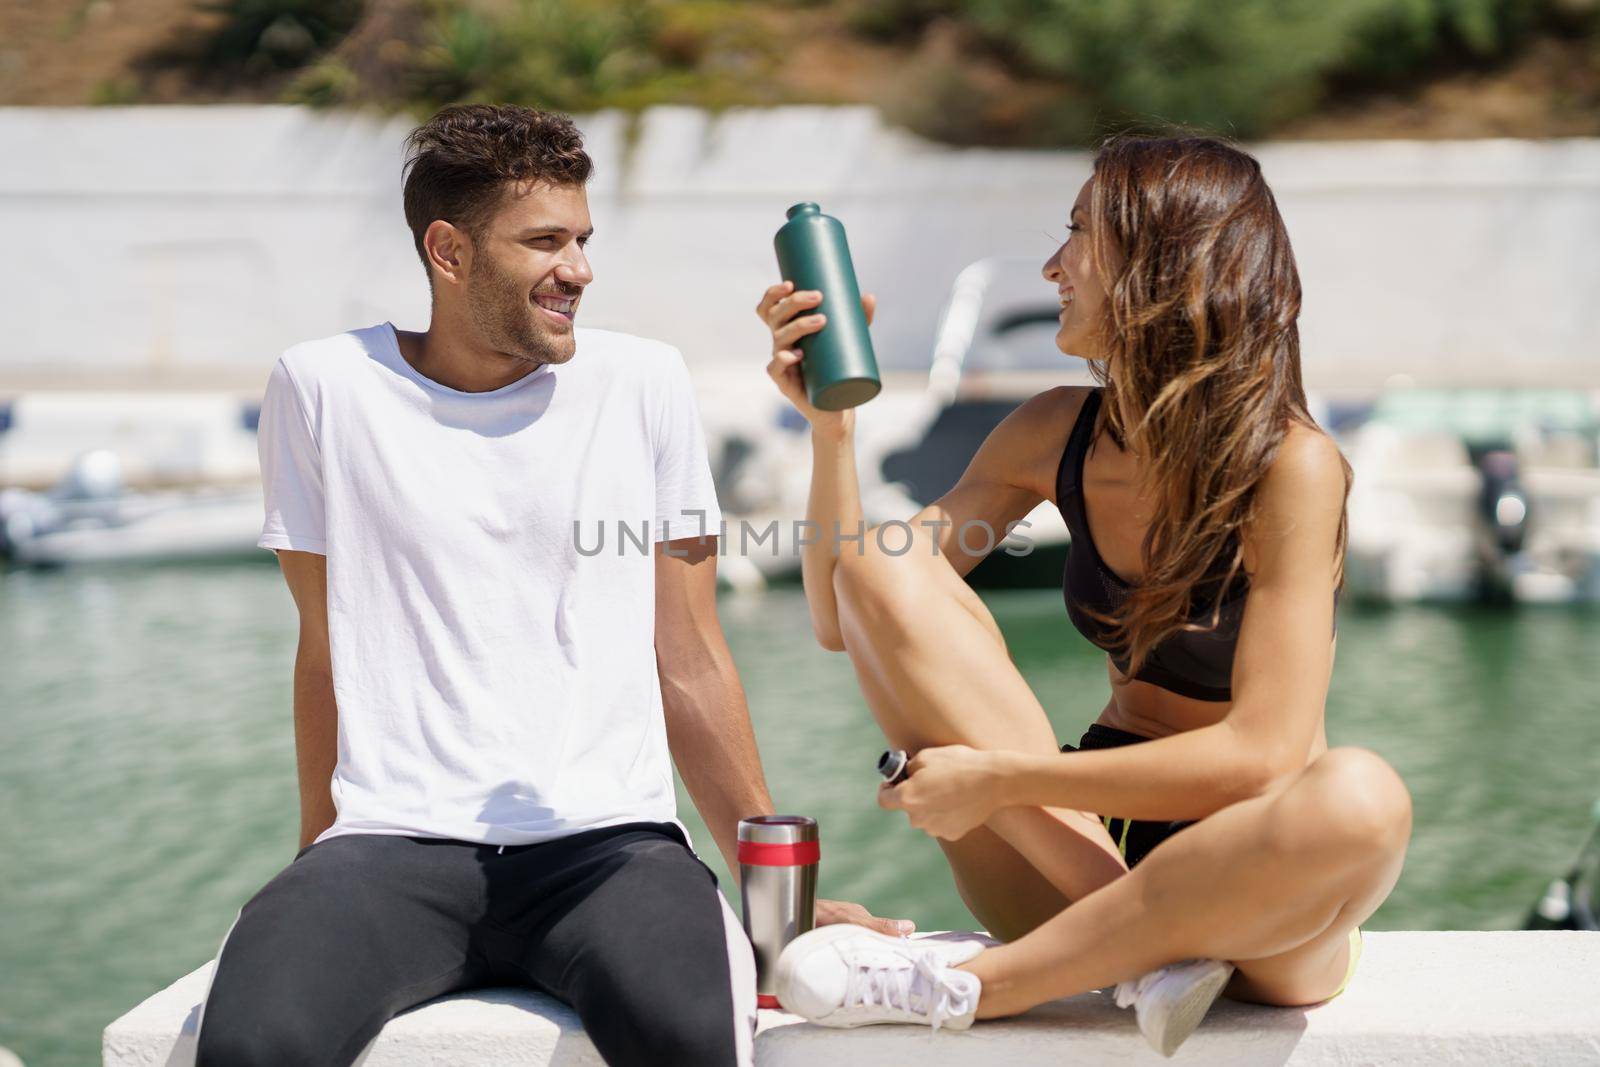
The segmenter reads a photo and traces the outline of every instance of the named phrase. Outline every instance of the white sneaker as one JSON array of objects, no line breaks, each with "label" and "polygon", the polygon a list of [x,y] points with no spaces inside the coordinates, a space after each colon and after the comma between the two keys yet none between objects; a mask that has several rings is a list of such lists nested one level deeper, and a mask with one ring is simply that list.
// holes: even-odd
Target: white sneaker
[{"label": "white sneaker", "polygon": [[1162,967],[1137,979],[1120,983],[1116,991],[1117,1007],[1135,1006],[1137,1025],[1150,1044],[1163,1056],[1170,1057],[1197,1027],[1226,985],[1235,969],[1231,963],[1212,959],[1192,959]]},{"label": "white sneaker", "polygon": [[993,939],[894,938],[851,923],[840,923],[819,927],[796,938],[783,951],[776,965],[775,994],[783,1009],[819,1025],[844,1028],[883,1023],[921,1023],[961,1030],[971,1027],[982,987],[977,975],[955,968],[983,951]]}]

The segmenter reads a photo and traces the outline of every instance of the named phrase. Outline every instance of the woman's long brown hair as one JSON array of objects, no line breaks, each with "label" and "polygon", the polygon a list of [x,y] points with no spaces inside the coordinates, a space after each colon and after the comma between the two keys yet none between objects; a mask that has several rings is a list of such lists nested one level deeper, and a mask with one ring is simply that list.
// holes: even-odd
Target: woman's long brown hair
[{"label": "woman's long brown hair", "polygon": [[[1107,281],[1106,361],[1090,363],[1091,374],[1103,387],[1106,428],[1114,440],[1140,457],[1142,491],[1153,500],[1152,518],[1142,544],[1143,578],[1121,606],[1109,614],[1089,612],[1109,626],[1108,642],[1126,651],[1129,676],[1136,675],[1152,647],[1174,632],[1215,630],[1222,602],[1245,577],[1240,533],[1256,519],[1256,491],[1294,421],[1315,427],[1302,386],[1297,320],[1301,309],[1301,288],[1286,229],[1255,158],[1220,140],[1202,137],[1121,137],[1103,144],[1094,161],[1090,209],[1095,267]],[[1335,545],[1336,589],[1343,588],[1347,513],[1342,511]],[[1211,603],[1216,602],[1205,622],[1190,621],[1197,604]],[[1347,499],[1353,472],[1341,455]]]}]

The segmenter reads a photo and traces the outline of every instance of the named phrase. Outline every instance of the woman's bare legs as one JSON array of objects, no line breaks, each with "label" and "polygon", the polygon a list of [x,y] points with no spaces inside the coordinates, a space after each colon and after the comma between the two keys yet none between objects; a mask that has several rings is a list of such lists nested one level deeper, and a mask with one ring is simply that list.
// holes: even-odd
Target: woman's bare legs
[{"label": "woman's bare legs", "polygon": [[[869,541],[861,555],[846,547],[836,565],[834,581],[841,631],[864,695],[891,745],[909,750],[958,743],[978,748],[1060,752],[1045,712],[1009,657],[1001,632],[982,601],[944,559],[933,555],[927,531],[919,531],[906,554],[891,557]],[[1010,941],[1059,913],[1067,905],[1126,873],[1126,867],[1107,831],[1096,815],[1057,808],[1008,807],[959,841],[939,841],[952,867],[958,889],[971,912],[996,936]]]},{"label": "woman's bare legs", "polygon": [[[1131,978],[1192,955],[1233,960],[1239,966],[1229,994],[1271,1003],[1307,1003],[1331,995],[1345,971],[1348,931],[1378,907],[1396,880],[1409,832],[1409,798],[1397,775],[1377,757],[1360,750],[1334,750],[1273,792],[1218,812],[1160,845],[1129,875],[1096,816],[1062,809],[1007,807],[958,842],[941,841],[965,902],[990,931],[1014,943],[988,951],[965,965],[986,983],[979,1017],[1016,1013],[1036,1003]],[[1059,751],[1042,708],[1012,663],[988,609],[919,531],[907,553],[891,557],[869,538],[862,552],[841,552],[834,579],[841,631],[868,702],[892,744],[910,749],[957,742],[979,748]],[[1035,880],[1016,881],[1020,868],[1032,865],[1052,889]]]},{"label": "woman's bare legs", "polygon": [[[1002,940],[1014,940],[1060,913],[1070,900],[1006,840],[987,826],[980,826],[958,841],[937,840],[951,867],[958,893],[984,929]],[[917,740],[914,732],[885,725],[885,733],[891,745],[913,751],[929,743]],[[863,679],[863,690],[872,692],[868,702],[875,708],[885,706],[887,700],[877,695],[877,682]],[[910,716],[900,716],[879,722],[905,722]]]},{"label": "woman's bare legs", "polygon": [[1275,792],[1229,806],[1163,842],[1126,876],[1087,896],[1017,942],[987,950],[963,966],[983,979],[979,1018],[1011,1015],[1042,1002],[1128,980],[1181,958],[1206,957],[1235,961],[1238,971],[1229,994],[1274,1005],[1312,1004],[1334,994],[1346,970],[1349,932],[1379,907],[1398,879],[1410,830],[1410,797],[1396,773],[1379,756],[1360,748],[1332,749]]}]

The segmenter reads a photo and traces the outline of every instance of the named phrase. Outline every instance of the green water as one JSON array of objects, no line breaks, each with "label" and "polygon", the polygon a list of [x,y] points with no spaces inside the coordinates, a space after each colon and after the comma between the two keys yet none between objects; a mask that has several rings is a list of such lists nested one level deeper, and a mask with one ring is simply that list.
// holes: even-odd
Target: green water
[{"label": "green water", "polygon": [[[298,833],[290,693],[295,624],[292,602],[275,566],[246,564],[0,575],[0,1040],[33,1067],[98,1063],[101,1029],[133,1004],[210,958],[241,904],[293,857]],[[1398,767],[1415,796],[1415,834],[1404,876],[1371,928],[1513,928],[1548,878],[1564,868],[1586,831],[1589,803],[1600,790],[1600,724],[1595,698],[1600,612],[1568,610],[1345,609],[1328,712],[1329,743],[1371,746]],[[818,816],[826,846],[820,891],[931,928],[971,926],[934,842],[874,804],[873,764],[882,745],[844,657],[815,647],[799,590],[785,589],[752,598],[723,597],[721,613],[749,700],[771,789],[781,809]],[[1071,629],[1055,591],[986,592],[1020,667],[1052,714],[1060,739],[1074,741],[1106,700],[1104,659]],[[731,887],[713,841],[680,788],[681,811],[703,856]]]}]

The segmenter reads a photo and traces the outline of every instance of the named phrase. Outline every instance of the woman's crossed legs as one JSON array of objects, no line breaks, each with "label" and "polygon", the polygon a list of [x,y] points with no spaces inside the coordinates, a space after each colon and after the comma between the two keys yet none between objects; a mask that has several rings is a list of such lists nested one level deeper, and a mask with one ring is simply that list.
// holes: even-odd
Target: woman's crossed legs
[{"label": "woman's crossed legs", "polygon": [[[1182,958],[1211,957],[1236,963],[1228,995],[1269,1004],[1304,1005],[1331,997],[1347,974],[1351,931],[1383,902],[1398,877],[1410,831],[1410,797],[1392,768],[1366,749],[1334,749],[1266,794],[1224,808],[1164,842],[1130,873],[1097,815],[1055,808],[1008,807],[958,841],[941,841],[959,890],[972,913],[1005,943],[963,964],[984,982],[978,1017],[1008,1016],[1045,1001],[1129,980]],[[1057,753],[1058,747],[1045,712],[1011,660],[1000,631],[982,601],[919,532],[906,553],[892,556],[873,544],[841,554],[833,576],[841,633],[869,705],[891,744],[912,750],[945,744]]]}]

